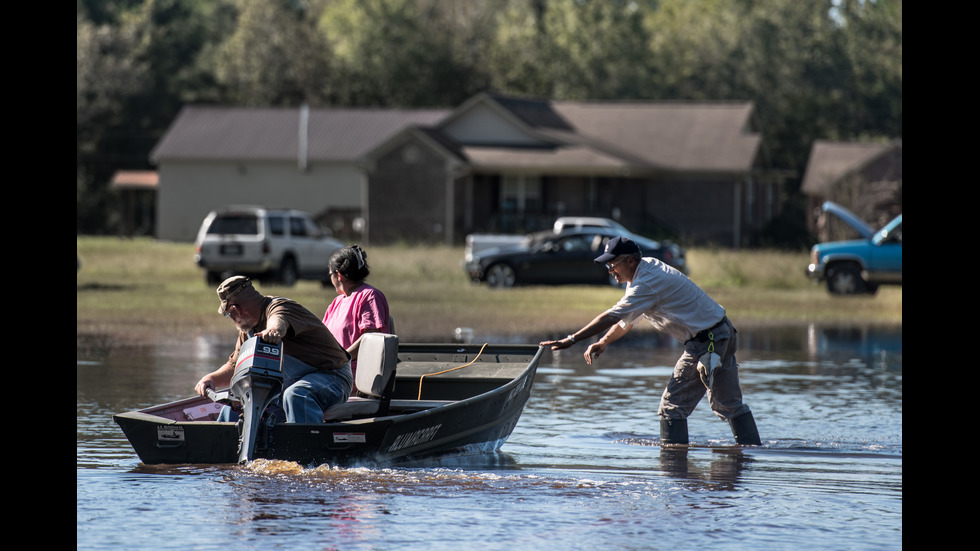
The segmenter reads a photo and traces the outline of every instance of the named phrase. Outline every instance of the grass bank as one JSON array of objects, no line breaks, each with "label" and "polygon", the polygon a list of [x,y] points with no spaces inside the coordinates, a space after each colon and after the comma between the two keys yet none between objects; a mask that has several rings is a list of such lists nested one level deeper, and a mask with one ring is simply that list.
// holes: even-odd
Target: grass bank
[{"label": "grass bank", "polygon": [[[386,293],[401,339],[408,341],[448,341],[457,327],[472,327],[477,337],[494,334],[532,343],[543,337],[560,336],[580,327],[621,298],[622,290],[603,286],[534,286],[500,290],[472,284],[462,272],[463,247],[433,246],[367,247],[372,274],[368,281]],[[216,313],[218,303],[214,288],[206,285],[201,270],[193,264],[193,244],[161,242],[145,238],[77,237],[77,253],[83,265],[77,273],[77,334],[80,347],[83,343],[124,344],[234,332],[231,323]],[[831,323],[893,324],[902,322],[902,287],[883,287],[876,296],[840,297],[830,296],[823,286],[810,283],[802,274],[808,260],[806,252],[736,251],[717,249],[688,249],[691,278],[727,309],[736,325]],[[315,282],[302,282],[291,288],[257,283],[260,293],[292,297],[320,316],[336,292]]]}]

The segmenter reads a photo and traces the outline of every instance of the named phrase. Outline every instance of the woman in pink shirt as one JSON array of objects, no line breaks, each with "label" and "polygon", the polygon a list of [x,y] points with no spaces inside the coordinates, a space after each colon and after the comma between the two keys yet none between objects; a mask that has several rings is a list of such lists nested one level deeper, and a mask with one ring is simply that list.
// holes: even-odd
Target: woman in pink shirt
[{"label": "woman in pink shirt", "polygon": [[394,333],[386,299],[381,291],[365,282],[370,272],[366,259],[366,254],[357,244],[337,250],[329,260],[328,267],[331,281],[338,294],[327,308],[322,321],[338,341],[352,356],[351,368],[356,374],[356,364],[357,352],[361,337],[365,333],[373,332]]}]

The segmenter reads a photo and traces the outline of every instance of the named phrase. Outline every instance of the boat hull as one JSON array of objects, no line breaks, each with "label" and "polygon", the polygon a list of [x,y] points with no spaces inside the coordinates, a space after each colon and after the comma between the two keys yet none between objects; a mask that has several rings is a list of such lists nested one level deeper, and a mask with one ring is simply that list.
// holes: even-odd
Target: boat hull
[{"label": "boat hull", "polygon": [[[401,344],[399,348],[399,361],[394,395],[388,415],[318,424],[281,423],[262,427],[257,438],[254,458],[295,461],[305,465],[327,463],[336,465],[388,463],[447,454],[494,452],[503,445],[515,427],[529,398],[542,347],[527,345],[508,345],[484,346],[445,344]],[[216,407],[205,399],[189,399],[113,416],[144,464],[210,464],[238,462],[239,428],[236,423],[214,421]],[[207,415],[194,420],[186,418],[203,409]]]}]

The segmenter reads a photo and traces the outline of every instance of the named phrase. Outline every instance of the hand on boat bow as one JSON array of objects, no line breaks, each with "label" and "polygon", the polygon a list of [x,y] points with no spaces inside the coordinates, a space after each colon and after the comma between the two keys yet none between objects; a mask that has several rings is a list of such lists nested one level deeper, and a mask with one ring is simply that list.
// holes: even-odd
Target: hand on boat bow
[{"label": "hand on boat bow", "polygon": [[567,338],[565,339],[543,341],[539,342],[539,346],[550,346],[552,350],[559,350],[571,347],[575,343]]}]

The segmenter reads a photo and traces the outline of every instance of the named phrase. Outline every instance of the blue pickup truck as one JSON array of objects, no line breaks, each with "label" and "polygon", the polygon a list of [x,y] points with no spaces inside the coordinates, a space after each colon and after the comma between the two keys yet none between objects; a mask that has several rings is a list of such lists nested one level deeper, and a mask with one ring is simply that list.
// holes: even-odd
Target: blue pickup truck
[{"label": "blue pickup truck", "polygon": [[828,291],[833,294],[850,295],[868,293],[873,295],[881,284],[902,285],[902,214],[896,217],[883,227],[876,231],[850,211],[834,203],[827,201],[822,205],[825,212],[836,216],[854,228],[859,233],[860,239],[819,243],[811,248],[811,262],[807,268],[807,275],[815,281],[825,281]]}]

